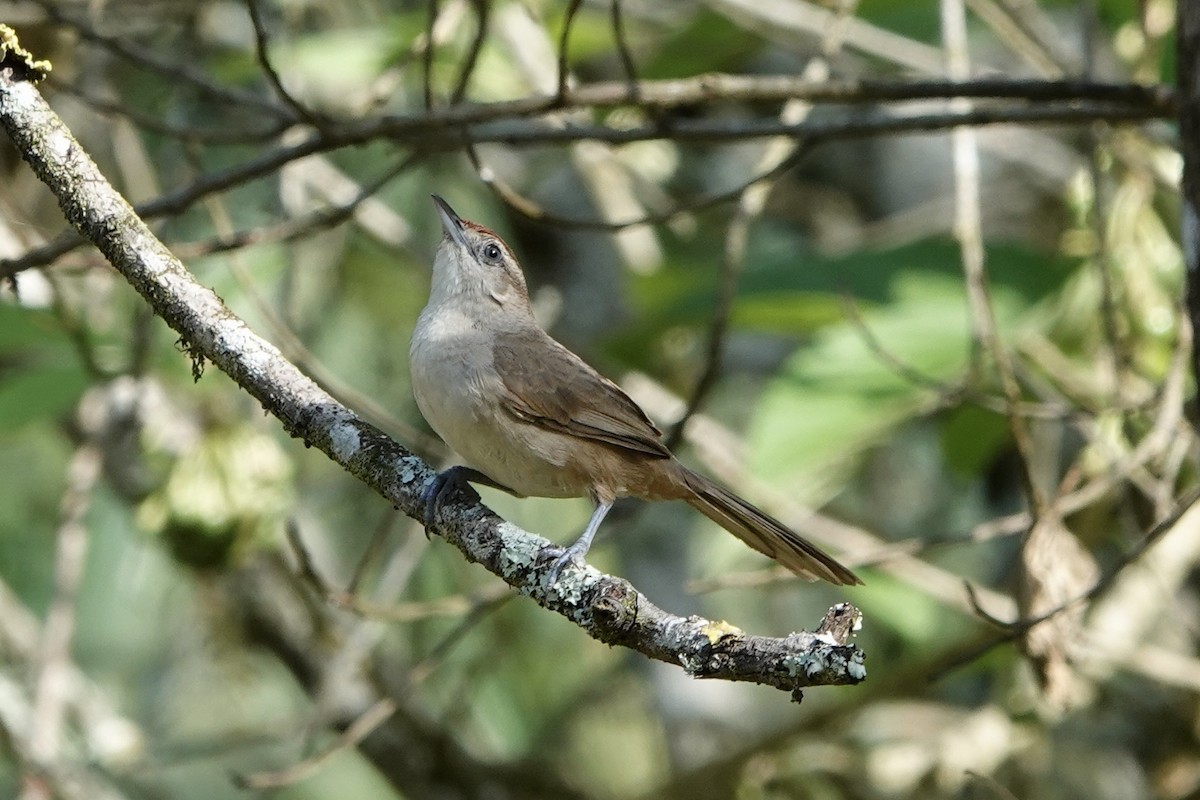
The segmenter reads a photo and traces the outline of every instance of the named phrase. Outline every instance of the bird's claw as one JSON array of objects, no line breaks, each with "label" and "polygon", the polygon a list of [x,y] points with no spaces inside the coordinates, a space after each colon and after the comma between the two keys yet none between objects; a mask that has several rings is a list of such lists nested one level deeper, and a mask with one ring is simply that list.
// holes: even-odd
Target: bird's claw
[{"label": "bird's claw", "polygon": [[557,555],[547,571],[547,584],[556,584],[561,573],[569,564],[581,568],[584,564],[584,550],[573,545],[565,548],[554,547],[549,549],[553,552],[558,551]]},{"label": "bird's claw", "polygon": [[427,538],[441,506],[449,494],[460,488],[468,488],[460,468],[452,467],[436,474],[422,492],[421,498],[425,505],[423,520]]},{"label": "bird's claw", "polygon": [[445,473],[437,473],[423,491],[421,497],[424,507],[423,521],[427,536],[436,516],[437,510],[440,505],[441,493],[446,482]]}]

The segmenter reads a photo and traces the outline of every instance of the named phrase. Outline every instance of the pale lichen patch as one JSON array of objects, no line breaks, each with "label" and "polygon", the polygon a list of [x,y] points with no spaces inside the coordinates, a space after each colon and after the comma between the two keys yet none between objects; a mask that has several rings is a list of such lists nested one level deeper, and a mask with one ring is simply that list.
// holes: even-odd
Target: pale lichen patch
[{"label": "pale lichen patch", "polygon": [[536,541],[518,527],[507,522],[501,522],[496,529],[501,541],[500,568],[505,579],[511,577],[519,572],[527,570],[535,564],[540,547]]},{"label": "pale lichen patch", "polygon": [[[409,455],[397,459],[394,465],[394,469],[402,482],[406,484],[410,483],[416,480],[419,474],[426,469],[423,461],[415,456]],[[434,480],[435,475],[431,473],[427,477],[425,484],[427,486]]]},{"label": "pale lichen patch", "polygon": [[356,456],[361,446],[361,441],[358,427],[348,422],[339,422],[330,427],[330,442],[334,455],[339,461],[344,463]]}]

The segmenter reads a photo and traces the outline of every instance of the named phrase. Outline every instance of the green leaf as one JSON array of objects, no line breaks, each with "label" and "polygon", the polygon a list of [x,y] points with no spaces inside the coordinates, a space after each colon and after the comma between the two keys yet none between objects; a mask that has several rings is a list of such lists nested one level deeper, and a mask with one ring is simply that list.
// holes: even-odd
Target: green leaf
[{"label": "green leaf", "polygon": [[[897,277],[894,302],[862,311],[862,323],[869,331],[869,337],[858,323],[847,322],[825,329],[810,346],[797,350],[763,394],[748,437],[754,471],[802,495],[808,503],[827,501],[851,472],[863,452],[911,417],[931,411],[941,400],[936,384],[952,384],[968,365],[971,341],[961,280],[914,271]],[[992,294],[999,318],[1011,322],[1023,305],[1013,293],[1000,290]],[[920,381],[903,372],[892,360],[923,376]],[[883,358],[875,349],[882,348],[889,355]]]},{"label": "green leaf", "polygon": [[78,366],[22,367],[0,378],[0,429],[8,430],[40,420],[56,417],[64,413],[74,405],[87,384],[86,376]]}]

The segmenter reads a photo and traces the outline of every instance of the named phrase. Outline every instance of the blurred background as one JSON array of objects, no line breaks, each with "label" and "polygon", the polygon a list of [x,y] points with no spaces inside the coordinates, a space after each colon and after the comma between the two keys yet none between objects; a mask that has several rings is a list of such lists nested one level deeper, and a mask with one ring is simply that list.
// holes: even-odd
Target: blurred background
[{"label": "blurred background", "polygon": [[[799,581],[681,504],[619,504],[588,559],[630,580],[664,609],[775,636],[814,626],[834,602],[861,608],[868,680],[857,687],[808,689],[800,706],[776,689],[691,680],[681,670],[599,642],[519,596],[298,440],[217,369],[196,373],[184,346],[94,250],[74,245],[56,204],[5,139],[0,154],[0,668],[0,798],[230,798],[1185,798],[1200,792],[1196,439],[1183,413],[1192,392],[1179,225],[1181,156],[1162,92],[1104,93],[1097,85],[1173,83],[1175,6],[1167,0],[957,0],[513,1],[506,0],[0,2],[0,18],[54,68],[42,91],[92,157],[204,284],[338,398],[438,467],[454,461],[418,415],[406,375],[408,338],[428,291],[430,261],[441,236],[430,192],[504,236],[522,260],[540,318],[559,339],[622,385],[672,437],[683,460],[732,486],[855,568],[867,585],[843,589]],[[587,501],[519,499],[484,490],[484,500],[508,520],[560,542],[573,541],[591,511]],[[562,106],[492,106],[469,129],[442,121],[458,107],[556,95]],[[951,115],[978,111],[1001,123],[950,132]],[[992,80],[968,99],[947,99],[949,81]]]}]

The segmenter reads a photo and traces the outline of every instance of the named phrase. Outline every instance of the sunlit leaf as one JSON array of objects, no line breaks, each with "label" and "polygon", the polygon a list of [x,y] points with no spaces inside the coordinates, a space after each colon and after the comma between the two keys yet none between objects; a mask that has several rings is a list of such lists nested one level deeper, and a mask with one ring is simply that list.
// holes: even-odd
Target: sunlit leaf
[{"label": "sunlit leaf", "polygon": [[[764,392],[749,434],[754,470],[778,484],[800,490],[810,502],[826,499],[849,473],[863,450],[911,417],[933,410],[940,401],[939,385],[952,385],[966,370],[971,349],[971,338],[961,280],[915,272],[897,278],[893,303],[862,311],[861,323],[848,321],[825,329],[812,344],[798,350]],[[1020,305],[1013,293],[994,293],[1000,319],[1011,321]]]}]

